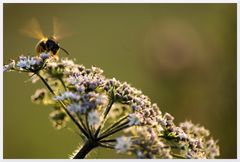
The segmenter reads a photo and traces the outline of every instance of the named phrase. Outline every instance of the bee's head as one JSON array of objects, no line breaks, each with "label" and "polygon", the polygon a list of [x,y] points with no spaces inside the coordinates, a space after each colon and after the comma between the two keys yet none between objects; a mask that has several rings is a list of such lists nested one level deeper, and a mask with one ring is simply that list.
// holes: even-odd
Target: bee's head
[{"label": "bee's head", "polygon": [[49,43],[53,43],[54,41],[55,45],[54,48],[51,49],[56,49],[58,51],[59,48],[64,51],[67,55],[69,55],[68,51],[60,46],[55,36],[50,36],[47,41],[46,44]]},{"label": "bee's head", "polygon": [[57,42],[53,39],[52,38],[48,38],[46,42],[45,43],[47,51],[51,51],[54,55],[58,52],[59,48],[59,46]]}]

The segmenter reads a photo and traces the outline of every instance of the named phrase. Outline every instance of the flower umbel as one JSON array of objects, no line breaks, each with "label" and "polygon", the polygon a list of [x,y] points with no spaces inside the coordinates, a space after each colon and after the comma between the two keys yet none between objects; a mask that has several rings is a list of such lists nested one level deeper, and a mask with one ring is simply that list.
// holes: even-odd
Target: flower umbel
[{"label": "flower umbel", "polygon": [[139,90],[125,82],[121,82],[115,78],[109,79],[103,75],[103,70],[97,67],[86,68],[82,65],[76,64],[73,60],[66,58],[55,59],[51,57],[50,53],[42,53],[38,56],[20,56],[18,60],[11,60],[9,64],[3,66],[3,71],[13,71],[30,73],[33,84],[40,79],[46,88],[38,89],[31,98],[34,103],[53,106],[53,110],[50,114],[49,118],[53,125],[57,129],[68,128],[68,121],[72,121],[77,128],[76,133],[81,137],[84,142],[83,146],[73,155],[73,158],[83,158],[93,149],[97,147],[102,147],[115,150],[117,153],[133,155],[137,158],[185,158],[198,159],[214,158],[220,155],[219,148],[216,141],[210,136],[210,132],[202,126],[193,124],[190,120],[176,125],[174,122],[174,117],[168,113],[163,114],[156,103],[152,103],[150,99]]}]

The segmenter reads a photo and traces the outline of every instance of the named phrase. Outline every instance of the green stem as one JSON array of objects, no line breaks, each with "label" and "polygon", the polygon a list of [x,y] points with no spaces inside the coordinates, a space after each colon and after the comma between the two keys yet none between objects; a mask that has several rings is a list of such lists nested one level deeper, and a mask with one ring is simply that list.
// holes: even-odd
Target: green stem
[{"label": "green stem", "polygon": [[114,149],[114,146],[110,146],[105,144],[101,144],[100,142],[99,146],[102,147],[110,149]]},{"label": "green stem", "polygon": [[112,142],[116,142],[116,139],[111,139],[109,140],[101,140],[99,141],[105,143]]},{"label": "green stem", "polygon": [[22,70],[15,68],[12,69],[19,72],[20,72],[33,73],[27,70]]},{"label": "green stem", "polygon": [[63,78],[59,78],[59,80],[64,88],[65,91],[67,91],[66,85],[65,84],[62,79]]},{"label": "green stem", "polygon": [[129,116],[125,116],[121,118],[116,122],[109,127],[105,130],[104,131],[102,134],[104,134],[114,129],[115,128],[117,127],[115,126],[120,126],[117,124],[119,124]]},{"label": "green stem", "polygon": [[111,97],[109,102],[105,110],[103,119],[101,123],[97,129],[94,135],[95,139],[97,137],[102,127],[102,124],[103,126],[106,120],[107,115],[109,112],[111,108],[114,103],[114,101],[113,97]]},{"label": "green stem", "polygon": [[78,118],[81,124],[87,133],[87,128],[82,119],[80,115],[78,115]]},{"label": "green stem", "polygon": [[[110,99],[110,100],[105,112],[104,113],[104,120],[105,120],[114,102],[113,95]],[[112,93],[113,93],[113,92],[112,91]]]},{"label": "green stem", "polygon": [[87,130],[91,139],[93,139],[93,136],[89,126],[88,119],[88,113],[86,113],[85,116],[86,124]]},{"label": "green stem", "polygon": [[100,140],[113,134],[117,132],[130,127],[129,125],[121,125],[123,126],[119,127],[116,129],[112,131],[105,133],[107,134],[102,135],[98,138],[96,139],[99,140]]},{"label": "green stem", "polygon": [[126,121],[125,122],[120,124],[116,126],[110,130],[105,132],[106,133],[102,133],[102,135],[116,130],[117,129],[123,126],[128,125],[128,123],[130,122]]}]

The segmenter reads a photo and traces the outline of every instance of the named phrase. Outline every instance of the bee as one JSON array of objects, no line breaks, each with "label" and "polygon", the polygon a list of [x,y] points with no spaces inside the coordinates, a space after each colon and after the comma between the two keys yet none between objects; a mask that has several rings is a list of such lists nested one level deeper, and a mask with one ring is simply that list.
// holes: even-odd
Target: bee
[{"label": "bee", "polygon": [[44,52],[49,53],[47,52],[51,52],[52,55],[56,55],[58,53],[59,49],[63,50],[68,56],[69,54],[64,48],[60,47],[58,41],[57,43],[56,37],[55,39],[52,35],[51,37],[41,39],[37,44],[35,48],[37,53],[39,54]]},{"label": "bee", "polygon": [[43,52],[48,53],[50,52],[51,56],[59,57],[57,56],[58,54],[60,49],[66,53],[68,56],[69,54],[69,52],[67,50],[60,46],[59,42],[58,41],[62,38],[68,36],[65,34],[66,35],[61,34],[63,33],[62,31],[63,29],[61,28],[62,26],[56,18],[53,19],[53,35],[48,37],[45,36],[42,31],[39,23],[36,18],[32,18],[26,25],[25,27],[20,30],[21,33],[28,36],[33,38],[39,40],[35,48],[35,50],[38,55]]}]

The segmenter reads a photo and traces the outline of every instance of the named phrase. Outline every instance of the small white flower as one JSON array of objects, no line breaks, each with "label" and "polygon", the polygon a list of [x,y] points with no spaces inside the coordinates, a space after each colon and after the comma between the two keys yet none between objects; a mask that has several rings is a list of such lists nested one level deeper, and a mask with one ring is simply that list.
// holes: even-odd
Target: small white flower
[{"label": "small white flower", "polygon": [[164,128],[160,125],[159,125],[155,128],[157,128],[157,132],[159,133],[162,133],[164,130]]},{"label": "small white flower", "polygon": [[140,120],[138,116],[135,114],[129,114],[128,117],[129,123],[128,124],[129,126],[136,125],[140,124]]},{"label": "small white flower", "polygon": [[140,158],[144,158],[144,154],[139,150],[137,150],[137,157]]},{"label": "small white flower", "polygon": [[68,83],[74,85],[78,83],[79,83],[79,81],[76,76],[71,75],[71,76],[68,77],[67,80]]},{"label": "small white flower", "polygon": [[99,125],[100,123],[100,117],[98,112],[96,111],[92,111],[88,113],[88,122],[90,126],[94,126],[94,127]]},{"label": "small white flower", "polygon": [[74,104],[72,104],[67,107],[70,111],[75,112],[75,113],[80,112],[81,107],[80,104],[72,103]]},{"label": "small white flower", "polygon": [[9,64],[5,65],[4,64],[3,71],[3,72],[7,71],[15,66],[15,61],[13,59]]},{"label": "small white flower", "polygon": [[65,99],[64,96],[60,95],[55,97],[54,96],[54,100],[60,100],[61,101]]},{"label": "small white flower", "polygon": [[188,137],[186,133],[182,132],[179,134],[179,138],[182,140],[183,139],[187,139]]},{"label": "small white flower", "polygon": [[17,66],[21,68],[23,68],[27,67],[28,61],[27,62],[27,57],[25,56],[20,56],[19,59],[18,63],[17,61]]},{"label": "small white flower", "polygon": [[131,139],[130,137],[122,136],[123,137],[119,137],[115,140],[117,140],[117,144],[115,145],[115,149],[116,149],[118,153],[123,153],[127,152],[130,148],[132,144]]},{"label": "small white flower", "polygon": [[71,91],[67,91],[65,92],[60,95],[55,97],[55,100],[63,100],[67,99],[78,100],[80,99],[80,97],[77,93],[69,92]]},{"label": "small white flower", "polygon": [[79,71],[78,67],[74,66],[75,67],[71,67],[71,73],[79,73]]},{"label": "small white flower", "polygon": [[157,117],[157,122],[162,126],[166,126],[167,124],[167,123],[166,119],[165,119],[161,117],[159,117],[158,119]]},{"label": "small white flower", "polygon": [[102,74],[103,72],[103,70],[98,67],[92,66],[92,71],[97,73]]},{"label": "small white flower", "polygon": [[186,132],[193,128],[194,125],[193,124],[191,121],[185,121],[187,122],[180,123],[179,126]]},{"label": "small white flower", "polygon": [[8,65],[4,65],[3,68],[3,72],[7,71],[8,69],[9,71]]},{"label": "small white flower", "polygon": [[47,63],[48,68],[49,67],[56,68],[58,65],[56,62],[50,61]]},{"label": "small white flower", "polygon": [[68,59],[63,59],[62,62],[63,65],[66,66],[74,66],[75,65],[73,61]]},{"label": "small white flower", "polygon": [[97,96],[96,99],[96,104],[99,105],[106,105],[108,102],[108,97],[106,95],[102,94],[101,94]]},{"label": "small white flower", "polygon": [[77,91],[81,93],[85,91],[85,87],[82,85],[77,85],[75,86],[77,90]]},{"label": "small white flower", "polygon": [[39,57],[40,55],[40,59],[41,58],[44,60],[49,58],[50,56],[50,52],[47,53],[43,52],[44,53],[40,53]]},{"label": "small white flower", "polygon": [[32,57],[27,60],[29,63],[29,64],[33,66],[37,64],[38,62],[36,58]]},{"label": "small white flower", "polygon": [[80,98],[80,96],[78,94],[67,91],[67,92],[64,93],[64,95],[66,99],[79,100]]},{"label": "small white flower", "polygon": [[166,120],[170,120],[170,121],[174,120],[174,118],[171,114],[167,113],[165,113],[164,117]]}]

